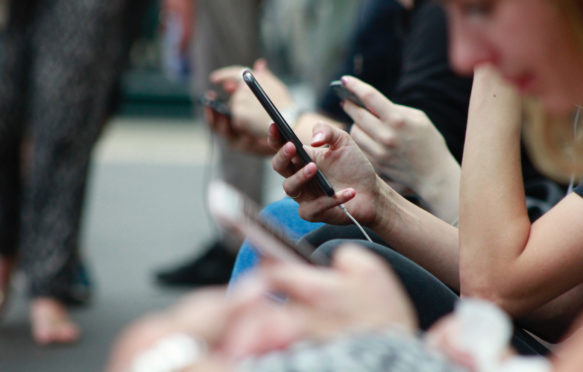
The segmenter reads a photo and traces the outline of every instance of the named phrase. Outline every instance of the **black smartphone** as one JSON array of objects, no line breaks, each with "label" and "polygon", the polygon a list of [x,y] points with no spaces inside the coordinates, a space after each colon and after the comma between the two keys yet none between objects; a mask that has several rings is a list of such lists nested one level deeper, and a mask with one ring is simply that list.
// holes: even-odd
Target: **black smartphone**
[{"label": "black smartphone", "polygon": [[340,80],[333,80],[329,85],[329,86],[341,100],[348,100],[361,107],[366,109],[366,107],[362,101],[352,92],[345,87]]},{"label": "black smartphone", "polygon": [[199,103],[204,106],[210,108],[214,111],[220,114],[231,118],[231,113],[227,103],[225,101],[218,99],[212,99],[205,95],[199,96]]},{"label": "black smartphone", "polygon": [[[242,74],[243,79],[246,83],[274,122],[284,139],[293,142],[299,156],[306,164],[312,162],[312,160],[304,149],[303,145],[279,111],[272,102],[249,70],[245,70]],[[335,192],[331,185],[324,175],[320,170],[317,170],[315,178],[319,186],[325,194],[331,197],[334,196]]]},{"label": "black smartphone", "polygon": [[209,211],[220,226],[244,239],[248,239],[262,255],[273,259],[327,266],[330,262],[329,258],[323,254],[318,254],[310,244],[302,240],[295,242],[285,227],[276,221],[259,214],[259,206],[244,194],[224,182],[218,180],[212,182],[209,186],[208,199]]}]

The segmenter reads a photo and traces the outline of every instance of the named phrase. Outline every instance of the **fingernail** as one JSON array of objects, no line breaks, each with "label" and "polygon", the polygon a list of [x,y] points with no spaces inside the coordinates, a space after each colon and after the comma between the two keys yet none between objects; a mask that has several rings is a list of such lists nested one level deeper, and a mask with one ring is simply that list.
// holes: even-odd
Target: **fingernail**
[{"label": "fingernail", "polygon": [[307,176],[311,176],[315,174],[317,172],[317,168],[315,164],[314,163],[310,163],[304,168],[305,170],[305,175]]},{"label": "fingernail", "polygon": [[348,81],[348,78],[346,76],[342,76],[340,79],[343,85],[346,85]]},{"label": "fingernail", "polygon": [[295,146],[291,143],[287,143],[284,147],[284,151],[286,155],[291,155],[293,151],[293,146]]},{"label": "fingernail", "polygon": [[324,140],[324,134],[320,132],[314,134],[312,139],[312,143],[322,141]]},{"label": "fingernail", "polygon": [[344,197],[350,197],[354,196],[355,193],[353,189],[349,189],[343,192]]}]

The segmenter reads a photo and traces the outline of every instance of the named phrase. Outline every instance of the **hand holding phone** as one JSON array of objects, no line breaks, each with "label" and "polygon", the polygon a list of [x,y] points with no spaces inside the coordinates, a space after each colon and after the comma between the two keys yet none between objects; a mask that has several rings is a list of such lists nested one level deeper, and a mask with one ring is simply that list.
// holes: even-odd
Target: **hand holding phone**
[{"label": "hand holding phone", "polygon": [[[242,74],[243,79],[274,122],[282,136],[288,141],[294,142],[298,155],[306,165],[313,161],[303,148],[303,144],[293,131],[282,115],[272,102],[254,77],[250,70],[245,70]],[[324,193],[331,197],[336,193],[322,172],[318,170],[315,177],[317,183]]]}]

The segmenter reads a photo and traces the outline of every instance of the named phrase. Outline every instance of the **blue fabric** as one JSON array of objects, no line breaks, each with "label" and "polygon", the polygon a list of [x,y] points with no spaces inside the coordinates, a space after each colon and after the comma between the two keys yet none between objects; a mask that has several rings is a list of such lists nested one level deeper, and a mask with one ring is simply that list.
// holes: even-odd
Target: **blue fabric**
[{"label": "blue fabric", "polygon": [[[301,219],[298,213],[299,205],[292,199],[287,197],[265,207],[261,212],[261,216],[268,216],[284,225],[291,234],[293,234],[292,238],[297,239],[323,225],[323,223],[313,223]],[[254,247],[246,240],[239,250],[234,266],[229,285],[229,288],[247,271],[258,265],[260,257]]]}]

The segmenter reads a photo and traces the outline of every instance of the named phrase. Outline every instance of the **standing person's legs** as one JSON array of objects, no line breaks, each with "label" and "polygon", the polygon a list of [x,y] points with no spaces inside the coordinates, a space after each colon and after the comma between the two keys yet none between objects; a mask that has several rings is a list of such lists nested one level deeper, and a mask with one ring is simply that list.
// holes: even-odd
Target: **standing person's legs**
[{"label": "standing person's legs", "polygon": [[[212,71],[221,67],[232,65],[251,66],[259,56],[259,34],[260,0],[197,0],[196,15],[192,48],[193,94],[195,98],[214,88],[209,81],[209,76]],[[157,276],[158,281],[167,285],[182,285],[193,286],[226,283],[229,279],[235,258],[221,237],[215,237],[213,242],[209,244],[202,256],[197,257],[192,261],[180,266],[159,272]],[[237,188],[260,204],[262,200],[262,192],[264,173],[264,160],[260,157],[233,150],[224,141],[218,140],[219,156],[218,162],[221,179]]]},{"label": "standing person's legs", "polygon": [[[193,90],[195,95],[203,94],[208,90],[213,88],[209,81],[209,75],[213,70],[230,65],[251,66],[260,55],[259,44],[260,0],[197,0],[196,20],[193,50],[193,65],[194,83]],[[221,157],[219,162],[222,179],[233,185],[259,203],[261,202],[263,171],[263,158],[242,153],[228,148],[227,144],[219,141]]]},{"label": "standing person's legs", "polygon": [[[251,66],[260,55],[259,44],[260,0],[198,0],[197,17],[196,22],[193,53],[194,91],[195,95],[203,94],[208,90],[213,88],[209,81],[209,74],[214,70],[224,66],[233,65]],[[228,148],[227,144],[219,141],[221,157],[220,162],[220,169],[223,180],[233,185],[259,203],[262,197],[263,159],[259,157],[242,153]]]},{"label": "standing person's legs", "polygon": [[[25,57],[26,47],[26,37],[23,26],[19,25],[21,20],[11,16],[11,24],[5,29],[0,32],[0,311],[5,305],[10,276],[13,269],[18,247],[20,189],[20,180],[21,144],[25,107],[27,61]],[[11,9],[13,14],[22,4],[18,3],[13,5]]]},{"label": "standing person's legs", "polygon": [[122,23],[125,0],[102,1],[96,0],[71,1],[62,0],[50,2],[39,2],[34,25],[28,123],[29,127],[27,138],[30,148],[24,176],[21,215],[21,255],[23,267],[28,278],[32,298],[31,317],[35,341],[42,343],[75,341],[80,332],[67,315],[65,303],[70,300],[70,289],[79,252],[79,234],[85,188],[91,150],[109,113],[111,95],[123,58],[123,27]]}]

